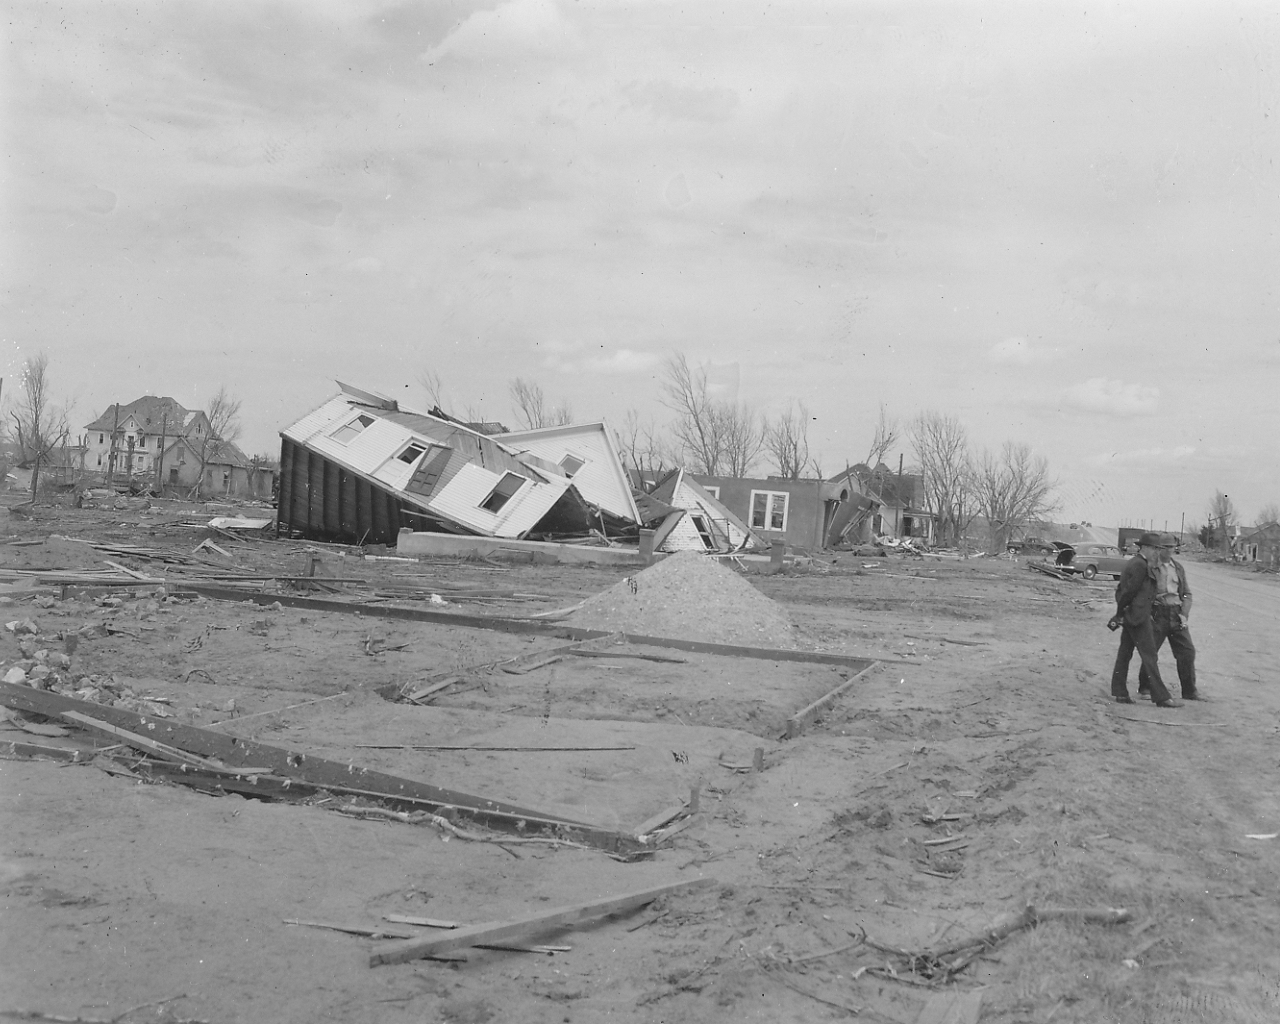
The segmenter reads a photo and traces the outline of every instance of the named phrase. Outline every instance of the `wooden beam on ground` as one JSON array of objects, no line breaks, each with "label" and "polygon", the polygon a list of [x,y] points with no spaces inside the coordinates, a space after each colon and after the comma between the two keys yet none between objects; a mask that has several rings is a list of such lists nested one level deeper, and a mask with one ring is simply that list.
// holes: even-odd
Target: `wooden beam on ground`
[{"label": "wooden beam on ground", "polygon": [[29,759],[34,758],[46,758],[70,763],[88,759],[89,755],[77,749],[44,745],[18,741],[6,741],[0,744],[0,757],[9,757]]},{"label": "wooden beam on ground", "polygon": [[[627,856],[642,849],[632,836],[587,823],[487,798],[466,794],[344,762],[338,762],[216,731],[183,724],[173,719],[160,719],[28,687],[0,682],[0,706],[60,719],[64,712],[75,712],[198,757],[219,762],[207,789],[239,792],[250,780],[237,780],[232,773],[245,772],[245,766],[257,766],[256,771],[281,777],[295,790],[305,783],[317,789],[349,792],[392,806],[399,800],[409,810],[431,810],[454,807],[461,816],[504,831],[522,831],[521,822],[533,833],[561,835],[566,839]],[[182,772],[191,779],[174,779],[195,786],[199,771]]]},{"label": "wooden beam on ground", "polygon": [[861,671],[874,663],[872,659],[803,650],[763,648],[624,633],[616,634],[545,621],[433,611],[428,609],[383,605],[375,606],[352,601],[345,601],[217,587],[201,583],[183,583],[183,589],[217,600],[250,602],[268,606],[278,601],[282,606],[382,618],[427,622],[512,633],[559,636],[577,640],[597,640],[613,636],[625,643],[729,657],[842,666]]},{"label": "wooden beam on ground", "polygon": [[847,690],[857,682],[863,679],[881,665],[878,661],[873,663],[831,691],[798,712],[786,721],[786,738],[793,738],[797,736],[826,710]]},{"label": "wooden beam on ground", "polygon": [[126,730],[76,711],[63,711],[60,716],[63,720],[89,732],[122,741],[138,750],[147,752],[163,760],[204,768],[221,769],[220,765],[190,753]]},{"label": "wooden beam on ground", "polygon": [[520,941],[535,935],[562,929],[610,915],[638,909],[663,896],[716,884],[713,878],[701,878],[656,887],[584,903],[551,909],[529,917],[512,921],[487,923],[451,930],[446,934],[414,940],[371,955],[370,966],[408,962],[438,953],[477,945]]}]

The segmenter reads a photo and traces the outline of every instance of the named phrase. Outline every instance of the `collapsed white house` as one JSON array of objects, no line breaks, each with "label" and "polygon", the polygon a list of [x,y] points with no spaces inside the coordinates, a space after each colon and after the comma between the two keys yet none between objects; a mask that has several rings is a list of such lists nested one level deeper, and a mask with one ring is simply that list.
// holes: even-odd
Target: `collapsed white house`
[{"label": "collapsed white house", "polygon": [[[340,393],[282,431],[278,530],[318,540],[394,544],[400,528],[516,539],[554,539],[638,532],[636,508],[627,487],[622,501],[609,478],[626,481],[605,424],[588,425],[570,437],[570,445],[589,453],[580,461],[561,464],[539,455],[541,430],[489,436],[445,416],[409,411],[392,399],[339,382]],[[599,473],[582,473],[593,459],[601,464]],[[563,446],[563,434],[550,447]],[[574,483],[583,474],[581,488]]]}]

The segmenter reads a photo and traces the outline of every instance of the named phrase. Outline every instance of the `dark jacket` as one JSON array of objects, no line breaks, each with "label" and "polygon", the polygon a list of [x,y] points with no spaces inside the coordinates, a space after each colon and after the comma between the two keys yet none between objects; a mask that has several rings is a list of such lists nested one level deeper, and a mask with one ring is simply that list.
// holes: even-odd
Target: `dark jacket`
[{"label": "dark jacket", "polygon": [[1122,618],[1127,625],[1138,626],[1151,620],[1153,603],[1157,588],[1157,578],[1155,570],[1141,554],[1136,554],[1127,562],[1117,585],[1115,594],[1117,607],[1116,618]]},{"label": "dark jacket", "polygon": [[[1130,559],[1123,571],[1116,588],[1117,618],[1122,618],[1128,625],[1137,626],[1151,619],[1153,603],[1157,594],[1158,578],[1156,566],[1150,566],[1140,554]],[[1182,604],[1182,615],[1190,614],[1191,596],[1184,567],[1174,559],[1173,564],[1177,573],[1178,591]]]}]

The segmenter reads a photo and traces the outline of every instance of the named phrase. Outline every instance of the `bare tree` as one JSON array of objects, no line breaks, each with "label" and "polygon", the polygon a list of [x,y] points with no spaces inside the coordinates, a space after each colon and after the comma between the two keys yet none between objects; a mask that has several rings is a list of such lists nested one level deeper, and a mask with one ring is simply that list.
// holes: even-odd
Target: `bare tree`
[{"label": "bare tree", "polygon": [[897,441],[900,433],[897,421],[887,415],[885,407],[882,402],[879,409],[878,420],[874,435],[865,461],[866,465],[873,468],[882,461],[884,457]]},{"label": "bare tree", "polygon": [[429,399],[434,407],[440,409],[444,409],[444,381],[437,372],[426,370],[419,375],[419,383],[427,393]]},{"label": "bare tree", "polygon": [[722,402],[717,404],[716,417],[720,433],[723,439],[724,465],[728,476],[738,478],[746,477],[763,452],[765,445],[766,421],[745,404],[736,402]]},{"label": "bare tree", "polygon": [[239,416],[241,401],[230,393],[224,383],[209,401],[204,411],[208,421],[208,430],[197,437],[200,478],[196,486],[197,493],[204,482],[207,466],[224,457],[242,433]]},{"label": "bare tree", "polygon": [[662,436],[651,419],[643,422],[638,411],[631,407],[625,414],[621,426],[615,430],[620,450],[632,468],[642,475],[660,476],[677,461],[670,455],[670,445]]},{"label": "bare tree", "polygon": [[1058,508],[1052,497],[1053,481],[1049,478],[1047,460],[1033,455],[1031,448],[1025,444],[1006,441],[998,456],[985,449],[973,465],[972,480],[973,496],[977,509],[987,520],[991,534],[991,552],[1003,551],[1008,545],[1013,529],[1043,518]]},{"label": "bare tree", "polygon": [[[921,477],[923,504],[936,518],[938,544],[958,543],[973,517],[974,489],[970,481],[971,469],[967,432],[955,417],[934,412],[920,413],[909,425],[909,434]],[[894,438],[895,431],[886,428],[882,412],[881,428],[876,435]]]},{"label": "bare tree", "polygon": [[683,353],[675,353],[667,361],[664,368],[665,378],[662,384],[663,402],[676,416],[671,431],[681,457],[689,461],[693,470],[708,475],[745,476],[758,459],[764,447],[765,423],[748,405],[730,400],[717,400],[711,395],[705,370],[691,368]]},{"label": "bare tree", "polygon": [[1227,494],[1217,491],[1209,506],[1208,513],[1208,525],[1217,541],[1221,544],[1224,555],[1230,552],[1230,538],[1238,521],[1238,513],[1233,503]]},{"label": "bare tree", "polygon": [[1262,506],[1255,520],[1255,526],[1262,526],[1272,523],[1280,522],[1280,505],[1275,502],[1271,502]]},{"label": "bare tree", "polygon": [[510,382],[509,389],[514,408],[527,429],[537,429],[545,427],[568,425],[573,419],[571,408],[566,401],[554,406],[550,406],[540,384],[517,377]]},{"label": "bare tree", "polygon": [[37,496],[41,466],[48,462],[57,448],[66,444],[69,434],[66,408],[56,408],[51,397],[47,354],[41,353],[26,360],[21,372],[19,396],[10,414],[14,423],[21,462],[32,466],[31,495],[33,504]]},{"label": "bare tree", "polygon": [[811,418],[805,403],[789,402],[785,413],[772,422],[766,421],[764,447],[772,457],[779,476],[785,479],[800,479],[812,463],[808,439],[808,425]]}]

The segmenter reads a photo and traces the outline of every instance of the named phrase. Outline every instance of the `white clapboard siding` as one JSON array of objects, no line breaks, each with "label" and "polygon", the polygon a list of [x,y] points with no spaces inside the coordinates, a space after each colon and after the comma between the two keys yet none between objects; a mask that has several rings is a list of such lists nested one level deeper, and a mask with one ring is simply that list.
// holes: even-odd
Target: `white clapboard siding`
[{"label": "white clapboard siding", "polygon": [[558,465],[569,454],[585,459],[585,463],[571,481],[585,500],[617,516],[634,522],[639,519],[629,480],[608,434],[606,423],[597,423],[513,432],[502,436],[504,443],[519,450],[525,451]]}]

